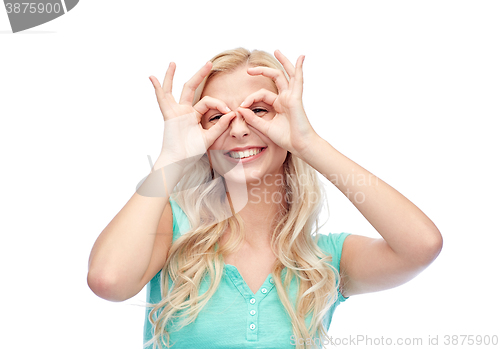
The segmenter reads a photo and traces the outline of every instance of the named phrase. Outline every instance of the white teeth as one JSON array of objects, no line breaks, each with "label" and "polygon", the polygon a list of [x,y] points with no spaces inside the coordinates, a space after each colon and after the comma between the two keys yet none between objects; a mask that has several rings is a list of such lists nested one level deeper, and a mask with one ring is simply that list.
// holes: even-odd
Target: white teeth
[{"label": "white teeth", "polygon": [[252,149],[243,151],[235,152],[229,152],[229,156],[233,158],[239,159],[244,158],[255,155],[261,152],[261,148],[254,148]]}]

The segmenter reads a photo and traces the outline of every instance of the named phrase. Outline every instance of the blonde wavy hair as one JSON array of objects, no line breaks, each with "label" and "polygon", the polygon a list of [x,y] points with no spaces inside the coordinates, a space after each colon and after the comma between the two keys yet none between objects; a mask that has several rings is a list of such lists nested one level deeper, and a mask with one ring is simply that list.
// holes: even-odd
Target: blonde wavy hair
[{"label": "blonde wavy hair", "polygon": [[[229,208],[223,177],[212,171],[207,153],[202,158],[185,171],[185,175],[175,188],[171,196],[187,215],[191,228],[171,245],[160,279],[162,300],[157,304],[151,304],[152,309],[149,316],[154,332],[153,338],[144,346],[154,344],[154,348],[171,347],[170,336],[166,326],[177,320],[176,327],[181,328],[195,321],[199,313],[217,290],[223,273],[225,255],[236,250],[245,238],[244,223],[240,215]],[[283,164],[284,184],[282,191],[288,203],[275,218],[274,230],[272,234],[272,248],[277,259],[272,274],[279,297],[291,320],[294,335],[298,338],[320,338],[322,343],[327,333],[322,321],[328,310],[336,301],[340,277],[338,272],[330,263],[332,258],[318,247],[319,214],[325,201],[324,189],[315,169],[289,152]],[[257,50],[249,51],[242,47],[220,53],[211,59],[213,65],[212,70],[196,91],[193,105],[199,101],[206,82],[217,74],[228,73],[241,66],[264,66],[282,70],[288,76],[279,62],[269,53]],[[292,304],[287,292],[294,277],[298,278],[299,286],[296,304]],[[228,242],[219,248],[218,241],[229,226],[232,234]],[[200,295],[198,291],[200,283],[207,275],[211,281],[207,291]],[[311,315],[311,320],[308,327],[305,318]],[[283,281],[280,273],[286,267]],[[169,276],[172,282],[169,286]]]}]

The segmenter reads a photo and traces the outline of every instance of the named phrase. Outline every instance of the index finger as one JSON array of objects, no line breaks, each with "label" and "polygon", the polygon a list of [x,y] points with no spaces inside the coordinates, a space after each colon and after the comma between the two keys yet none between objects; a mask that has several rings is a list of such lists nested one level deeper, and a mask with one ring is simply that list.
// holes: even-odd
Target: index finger
[{"label": "index finger", "polygon": [[180,97],[179,104],[186,104],[191,105],[193,100],[195,91],[200,84],[210,71],[212,66],[212,62],[207,62],[189,81],[185,83]]},{"label": "index finger", "polygon": [[240,107],[248,108],[250,106],[255,103],[262,101],[267,104],[271,106],[273,106],[275,101],[278,96],[274,93],[266,89],[261,89],[256,92],[253,93],[246,97],[246,99],[241,103]]},{"label": "index finger", "polygon": [[288,88],[288,81],[285,76],[284,72],[282,70],[266,67],[260,66],[255,67],[249,67],[247,70],[248,74],[253,75],[262,75],[270,78],[274,81],[279,92]]}]

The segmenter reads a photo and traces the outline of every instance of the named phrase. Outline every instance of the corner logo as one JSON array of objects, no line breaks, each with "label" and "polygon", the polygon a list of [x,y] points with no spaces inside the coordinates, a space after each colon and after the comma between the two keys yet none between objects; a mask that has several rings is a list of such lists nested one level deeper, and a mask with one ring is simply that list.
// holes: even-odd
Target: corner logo
[{"label": "corner logo", "polygon": [[65,14],[76,6],[79,0],[63,0],[31,1],[27,0],[21,1],[4,0],[5,6],[13,33],[29,29],[50,21]]}]

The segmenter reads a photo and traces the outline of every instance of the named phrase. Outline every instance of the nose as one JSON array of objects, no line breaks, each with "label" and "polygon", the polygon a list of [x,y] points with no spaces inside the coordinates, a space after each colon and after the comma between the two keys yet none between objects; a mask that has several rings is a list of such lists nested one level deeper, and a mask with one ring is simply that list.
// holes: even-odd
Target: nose
[{"label": "nose", "polygon": [[231,137],[240,138],[247,136],[250,132],[248,125],[242,115],[238,112],[236,112],[236,116],[231,122],[229,126],[230,129],[230,133]]}]

